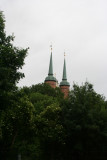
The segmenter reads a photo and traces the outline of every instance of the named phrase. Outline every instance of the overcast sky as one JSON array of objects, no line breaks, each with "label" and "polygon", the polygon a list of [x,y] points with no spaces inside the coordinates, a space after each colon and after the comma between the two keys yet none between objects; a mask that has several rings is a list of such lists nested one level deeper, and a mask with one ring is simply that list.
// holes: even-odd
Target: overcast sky
[{"label": "overcast sky", "polygon": [[73,82],[77,83],[80,85],[87,80],[94,85],[94,89],[99,93],[107,97],[107,0],[0,0],[0,10],[4,11],[6,22],[6,29],[7,35],[14,33],[15,37],[15,46],[21,47],[23,48],[30,47],[28,56],[25,60],[25,64],[23,68],[23,72],[25,73],[25,78],[19,82],[19,86],[29,86],[35,84],[42,83],[46,77],[48,73],[49,64],[50,56],[50,47],[51,41],[53,46],[53,69],[59,82],[60,82],[62,78],[62,74],[64,57],[64,49],[66,53],[67,77],[72,89]]}]

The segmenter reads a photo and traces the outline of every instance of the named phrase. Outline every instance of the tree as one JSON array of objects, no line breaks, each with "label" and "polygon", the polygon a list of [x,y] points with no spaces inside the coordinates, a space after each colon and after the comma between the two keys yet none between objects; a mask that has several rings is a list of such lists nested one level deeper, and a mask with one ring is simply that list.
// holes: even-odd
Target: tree
[{"label": "tree", "polygon": [[18,83],[19,79],[25,77],[23,76],[25,75],[18,70],[23,68],[22,67],[24,64],[24,60],[26,56],[27,52],[28,49],[19,49],[18,47],[14,47],[13,44],[14,38],[13,34],[11,37],[11,35],[7,36],[5,30],[5,19],[3,14],[0,10],[0,110],[4,109],[6,106],[7,102],[9,99],[9,92],[14,91],[15,91],[16,87],[16,83]]},{"label": "tree", "polygon": [[[15,92],[11,99],[12,104],[3,112],[2,113],[2,133],[1,146],[0,152],[2,153],[2,157],[4,158],[8,157],[8,159],[12,159],[12,157],[11,158],[9,157],[9,153],[11,153],[10,156],[13,156],[15,151],[17,155],[19,152],[23,152],[23,150],[22,149],[26,142],[26,141],[28,142],[34,131],[33,129],[34,127],[34,111],[35,111],[34,107],[30,101],[29,100],[27,96],[22,94],[20,91],[16,91],[18,92]],[[3,156],[5,156],[7,157],[3,157]]]},{"label": "tree", "polygon": [[35,117],[36,119],[36,124],[38,129],[38,133],[41,145],[43,149],[42,153],[43,151],[42,159],[55,159],[57,157],[58,159],[60,155],[58,151],[59,151],[60,147],[63,143],[63,127],[61,121],[61,107],[60,109],[59,104],[56,103],[46,107],[42,112]]},{"label": "tree", "polygon": [[[26,113],[29,106],[30,106],[30,102],[28,101],[25,103],[21,101],[17,93],[18,92],[17,89],[16,85],[20,79],[24,77],[24,73],[22,73],[18,70],[21,69],[24,64],[24,60],[27,54],[28,49],[24,49],[13,46],[14,36],[12,35],[7,36],[5,30],[5,19],[2,11],[0,11],[0,149],[0,154],[3,150],[3,155],[10,147],[11,142],[12,144],[12,136],[14,137],[13,140],[14,143],[15,137],[14,131],[15,131],[14,127],[16,127],[17,129],[20,122],[22,127],[22,123],[25,119],[25,118],[24,114],[23,117],[22,121],[20,117],[20,119],[16,118],[16,113],[18,110],[19,109],[18,106],[20,106],[20,110],[22,108],[24,109],[23,103],[25,106],[26,104]],[[17,122],[17,124],[14,124],[14,126],[13,125],[15,119]],[[17,106],[17,101],[21,103],[18,105]],[[24,98],[22,96],[22,98],[24,102]],[[12,117],[13,115],[13,119],[12,121]]]},{"label": "tree", "polygon": [[105,158],[106,160],[106,152],[105,154],[107,139],[107,111],[106,106],[107,108],[107,103],[104,97],[96,93],[93,88],[93,85],[86,82],[84,85],[80,86],[74,84],[73,88],[71,91],[71,95],[68,101],[63,105],[63,109],[62,110],[63,114],[62,118],[63,126],[65,129],[65,135],[66,135],[65,139],[66,149],[65,151],[66,159],[72,159],[70,158],[77,159],[92,159],[92,158],[96,159],[99,157],[100,159]]},{"label": "tree", "polygon": [[31,149],[32,148],[36,148],[36,152],[32,150],[32,152],[28,147],[27,151],[31,156],[32,154],[32,160],[36,158],[37,159],[55,159],[56,156],[57,158],[60,156],[60,152],[59,151],[61,146],[63,142],[63,128],[61,120],[61,108],[59,104],[60,103],[60,99],[64,97],[63,96],[59,89],[56,88],[56,89],[51,88],[49,85],[45,84],[37,84],[39,85],[34,85],[28,88],[29,87],[25,87],[21,89],[22,92],[27,95],[29,99],[34,106],[35,110],[34,115],[35,113],[35,129],[34,136]]}]

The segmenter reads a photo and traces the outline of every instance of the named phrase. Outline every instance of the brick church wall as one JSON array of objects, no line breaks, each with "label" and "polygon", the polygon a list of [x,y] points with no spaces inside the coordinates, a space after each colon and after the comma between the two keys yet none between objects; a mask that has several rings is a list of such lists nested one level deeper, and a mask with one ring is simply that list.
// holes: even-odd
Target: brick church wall
[{"label": "brick church wall", "polygon": [[64,98],[67,98],[69,95],[69,86],[60,86],[61,90],[64,94]]},{"label": "brick church wall", "polygon": [[49,84],[52,88],[56,88],[56,82],[54,81],[45,81],[45,83]]}]

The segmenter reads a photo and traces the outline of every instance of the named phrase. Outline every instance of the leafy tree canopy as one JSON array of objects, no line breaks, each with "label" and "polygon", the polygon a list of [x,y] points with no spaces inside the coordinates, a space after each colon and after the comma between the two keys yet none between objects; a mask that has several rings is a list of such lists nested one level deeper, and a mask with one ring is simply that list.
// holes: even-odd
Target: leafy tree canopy
[{"label": "leafy tree canopy", "polygon": [[14,36],[9,35],[9,36],[6,35],[5,28],[5,22],[4,17],[2,12],[0,12],[0,89],[8,91],[12,90],[16,84],[20,79],[24,77],[24,74],[20,72],[19,73],[19,69],[21,69],[24,64],[24,58],[25,58],[27,53],[27,49],[19,49],[18,47],[14,47],[12,42],[14,41]]},{"label": "leafy tree canopy", "polygon": [[2,109],[6,107],[7,99],[9,99],[9,93],[7,92],[14,91],[16,88],[16,82],[17,84],[19,80],[24,77],[24,73],[22,73],[18,70],[21,69],[24,64],[24,60],[26,56],[27,52],[28,49],[19,49],[19,48],[14,46],[12,42],[14,41],[14,36],[12,35],[7,36],[6,34],[5,27],[5,19],[3,14],[4,13],[0,11],[0,109]]}]

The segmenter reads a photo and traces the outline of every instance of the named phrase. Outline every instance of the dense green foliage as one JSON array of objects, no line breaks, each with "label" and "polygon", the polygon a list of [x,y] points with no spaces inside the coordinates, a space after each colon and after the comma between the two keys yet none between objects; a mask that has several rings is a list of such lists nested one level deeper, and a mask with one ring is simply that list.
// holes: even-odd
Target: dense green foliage
[{"label": "dense green foliage", "polygon": [[9,93],[10,91],[14,91],[16,88],[16,84],[20,79],[24,77],[24,74],[20,72],[19,73],[19,69],[21,69],[24,63],[24,59],[26,55],[27,51],[27,49],[19,49],[18,47],[14,47],[12,43],[14,39],[14,36],[6,36],[5,27],[5,21],[2,12],[0,12],[0,110],[6,108],[6,105],[8,102],[10,94]]},{"label": "dense green foliage", "polygon": [[92,85],[87,82],[80,86],[74,84],[67,99],[63,99],[63,94],[61,93],[60,88],[52,89],[49,85],[45,84],[40,84],[29,87],[24,87],[20,89],[16,87],[16,83],[22,78],[23,78],[24,74],[19,72],[19,68],[22,68],[27,51],[27,49],[19,49],[13,46],[11,42],[13,40],[13,36],[6,36],[5,30],[4,18],[2,12],[0,12],[0,160],[13,160],[18,159],[18,154],[21,154],[23,160],[65,160],[88,160],[92,159],[97,160],[106,160],[107,154],[107,102],[104,97],[100,95],[95,92]]}]

